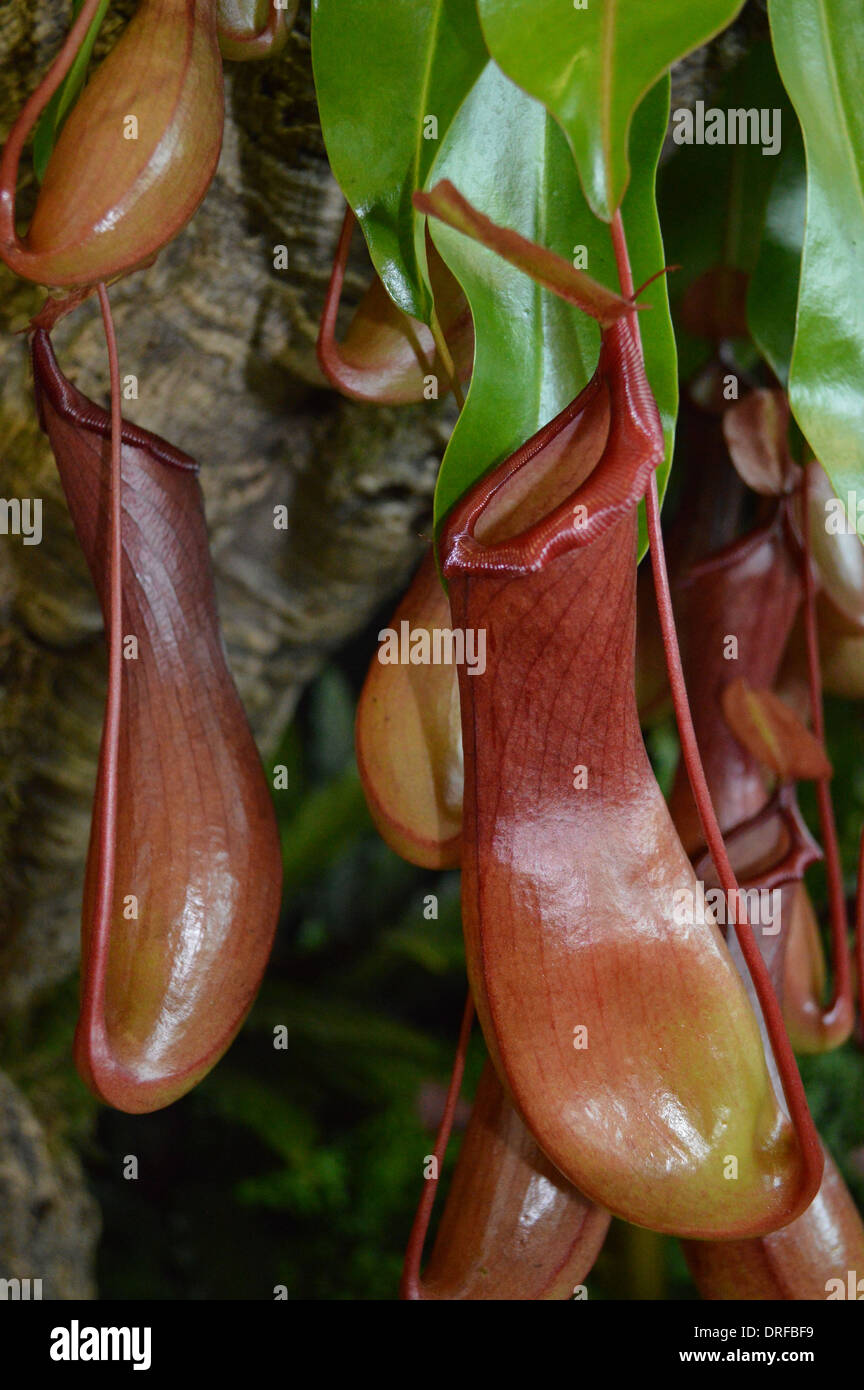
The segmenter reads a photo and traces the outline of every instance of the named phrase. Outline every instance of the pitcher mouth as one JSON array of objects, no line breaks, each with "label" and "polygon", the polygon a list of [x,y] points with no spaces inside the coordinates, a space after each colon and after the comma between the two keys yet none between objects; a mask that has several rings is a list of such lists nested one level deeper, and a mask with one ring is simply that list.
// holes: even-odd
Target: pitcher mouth
[{"label": "pitcher mouth", "polygon": [[439,546],[444,577],[492,571],[523,574],[536,571],[561,554],[590,545],[632,511],[645,494],[651,474],[664,458],[664,442],[659,416],[644,373],[639,345],[631,325],[622,319],[605,332],[595,375],[575,400],[470,491],[447,520]]},{"label": "pitcher mouth", "polygon": [[[750,888],[772,889],[802,879],[806,869],[823,857],[821,849],[811,835],[798,806],[794,784],[782,783],[762,809],[725,833],[725,842],[739,882]],[[702,848],[694,858],[694,869],[698,878],[713,886],[718,883],[710,852]]]},{"label": "pitcher mouth", "polygon": [[[33,333],[31,347],[36,403],[40,426],[45,429],[43,398],[48,400],[57,415],[66,420],[85,427],[107,439],[111,439],[111,415],[83,395],[62,373],[56,359],[50,337],[45,329],[39,328]],[[199,465],[196,460],[158,436],[124,419],[122,423],[121,440],[123,444],[144,449],[159,462],[186,472],[199,474]]]},{"label": "pitcher mouth", "polygon": [[800,537],[796,533],[792,508],[788,496],[777,498],[777,505],[769,519],[757,525],[691,565],[676,581],[676,588],[683,590],[716,573],[757,574],[760,566],[765,568],[774,563],[777,551],[783,547],[789,551],[791,564],[801,553]]}]

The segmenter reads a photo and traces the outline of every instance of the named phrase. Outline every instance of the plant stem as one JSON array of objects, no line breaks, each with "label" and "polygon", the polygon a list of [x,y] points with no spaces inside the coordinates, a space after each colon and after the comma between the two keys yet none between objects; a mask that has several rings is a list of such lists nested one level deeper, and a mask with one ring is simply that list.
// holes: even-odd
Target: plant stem
[{"label": "plant stem", "polygon": [[[676,632],[662,537],[656,475],[652,474],[646,500],[648,528],[658,610],[674,708],[687,773],[708,848],[727,900],[741,903],[737,880],[730,863],[711,799],[693,725]],[[755,990],[781,1080],[791,1119],[802,1147],[805,1170],[816,1186],[824,1162],[820,1143],[771,979],[745,913],[738,911],[735,932]]]},{"label": "plant stem", "polygon": [[424,1190],[413,1223],[406,1251],[400,1294],[403,1299],[418,1300],[424,1298],[420,1273],[424,1245],[437,1190],[440,1171],[448,1144],[461,1087],[474,1013],[473,999],[469,989],[462,1019],[454,1063],[444,1108],[433,1152],[436,1163],[435,1176],[425,1180]]},{"label": "plant stem", "polygon": [[450,385],[460,411],[464,406],[465,400],[452,357],[436,311],[433,307],[430,323],[430,327],[438,355],[442,362],[448,375]]},{"label": "plant stem", "polygon": [[116,827],[118,792],[118,771],[122,689],[122,471],[121,440],[122,424],[119,365],[115,333],[106,286],[100,282],[98,290],[109,361],[111,392],[111,462],[109,504],[109,556],[108,687],[102,739],[104,778],[98,790],[98,839],[99,847],[94,936],[88,947],[92,967],[85,975],[87,992],[99,1006],[100,1015],[107,958],[107,941],[114,898],[116,855]]},{"label": "plant stem", "polygon": [[627,1224],[624,1229],[627,1293],[629,1299],[635,1301],[663,1301],[665,1297],[665,1269],[664,1262],[665,1242],[667,1238],[653,1231]]},{"label": "plant stem", "polygon": [[[850,1030],[853,1024],[854,1012],[848,944],[848,921],[839,846],[830,787],[830,777],[817,779],[816,788],[828,886],[833,983],[833,996],[825,1014],[825,1026],[839,1026],[841,1020],[845,1020]],[[825,748],[825,731],[816,611],[816,586],[811,560],[810,522],[807,472],[805,468],[801,489],[803,555],[804,617],[807,657],[810,710],[814,734],[821,745]]]}]

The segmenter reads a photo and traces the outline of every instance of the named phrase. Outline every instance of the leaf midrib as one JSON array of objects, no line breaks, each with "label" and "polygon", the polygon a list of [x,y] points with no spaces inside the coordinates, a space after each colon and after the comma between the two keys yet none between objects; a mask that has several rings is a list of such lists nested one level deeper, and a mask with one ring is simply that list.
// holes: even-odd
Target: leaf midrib
[{"label": "leaf midrib", "polygon": [[[423,113],[427,110],[433,64],[433,53],[437,47],[444,4],[444,0],[436,0],[434,19],[429,32],[429,40],[426,53],[425,66],[419,91],[420,97],[416,114],[413,165],[413,188],[418,188],[418,183],[422,144],[421,128],[423,119]],[[439,131],[439,142],[445,132]]]},{"label": "leaf midrib", "polygon": [[601,50],[601,139],[604,162],[607,209],[612,210],[612,79],[615,27],[617,20],[618,0],[607,0],[603,7]]}]

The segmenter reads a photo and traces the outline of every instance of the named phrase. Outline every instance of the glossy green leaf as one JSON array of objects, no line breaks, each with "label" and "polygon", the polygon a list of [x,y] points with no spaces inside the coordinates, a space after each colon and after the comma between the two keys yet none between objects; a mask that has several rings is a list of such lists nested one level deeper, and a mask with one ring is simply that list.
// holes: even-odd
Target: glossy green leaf
[{"label": "glossy green leaf", "polygon": [[785,139],[785,146],[768,201],[759,255],[750,285],[747,306],[749,327],[754,340],[779,380],[785,387],[788,382],[794,339],[806,210],[806,171],[803,144],[796,127],[793,135]]},{"label": "glossy green leaf", "polygon": [[861,102],[864,43],[864,9],[859,0],[797,0],[794,6],[770,0],[772,36],[779,69],[803,129],[807,166],[807,209],[795,338],[789,380],[790,405],[798,423],[841,498],[852,490],[864,494],[864,252],[864,109]]},{"label": "glossy green leaf", "polygon": [[[776,156],[764,155],[760,144],[674,145],[672,155],[661,169],[658,181],[658,198],[668,260],[681,268],[670,278],[670,293],[676,325],[680,323],[683,296],[698,277],[718,266],[751,274],[759,254],[766,204],[787,147],[798,138],[796,117],[777,72],[769,41],[757,43],[714,92],[708,106],[724,109],[780,110],[781,152]],[[683,380],[689,380],[712,350],[705,340],[696,340],[682,326],[677,333]]]},{"label": "glossy green leaf", "polygon": [[[43,111],[33,135],[33,156],[34,168],[38,181],[42,182],[56,139],[68,113],[84,85],[93,48],[108,8],[109,0],[102,0],[66,78]],[[84,0],[73,0],[71,19],[77,18]]]},{"label": "glossy green leaf", "polygon": [[407,313],[428,323],[433,305],[426,278],[424,232],[426,220],[415,213],[410,202],[413,192],[422,186],[459,105],[488,59],[473,4],[462,0],[315,0],[313,8],[312,57],[321,123],[332,171],[362,226],[376,270],[394,301]]},{"label": "glossy green leaf", "polygon": [[586,0],[578,5],[571,0],[477,0],[482,24],[491,55],[505,72],[527,92],[540,100],[558,118],[570,141],[587,198],[597,215],[609,221],[620,204],[629,180],[628,144],[632,117],[641,100],[671,64],[727,26],[741,9],[743,0],[621,0]]},{"label": "glossy green leaf", "polygon": [[[576,396],[593,374],[599,350],[599,332],[593,321],[479,243],[434,220],[429,224],[435,244],[465,290],[475,320],[475,365],[468,396],[445,455],[436,492],[436,522],[440,522],[460,496],[492,466],[513,451]],[[593,216],[582,194],[572,156],[557,123],[490,63],[456,118],[427,182],[431,185],[446,177],[486,216],[579,263],[596,280],[617,289],[617,275],[608,227]],[[655,169],[668,118],[669,86],[666,78],[648,96],[634,119],[631,146],[634,177],[622,210],[636,285],[641,283],[665,264],[654,198]],[[677,406],[676,357],[664,276],[647,293],[648,308],[639,317],[649,379],[661,414],[667,450],[659,484],[664,484],[671,452]],[[585,263],[575,254],[584,247]]]},{"label": "glossy green leaf", "polygon": [[659,196],[668,256],[682,267],[671,283],[673,305],[693,280],[710,267],[724,265],[751,273],[757,260],[766,203],[783,155],[795,133],[795,116],[777,72],[769,42],[758,42],[722,83],[708,105],[725,110],[733,108],[780,109],[781,151],[777,156],[763,155],[760,144],[672,144],[672,154],[659,174]]}]

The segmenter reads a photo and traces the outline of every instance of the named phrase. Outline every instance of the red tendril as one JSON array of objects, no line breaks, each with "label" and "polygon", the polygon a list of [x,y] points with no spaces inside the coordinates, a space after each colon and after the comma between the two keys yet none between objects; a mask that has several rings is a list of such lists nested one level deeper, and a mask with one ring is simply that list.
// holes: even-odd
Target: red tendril
[{"label": "red tendril", "polygon": [[[834,992],[825,1015],[826,1025],[837,1023],[841,1018],[847,1018],[851,1029],[854,1009],[848,945],[848,923],[839,846],[830,788],[830,777],[817,779],[816,788],[828,886],[831,940],[831,951]],[[804,603],[804,613],[811,719],[815,736],[821,745],[825,748],[825,732],[816,612],[816,586],[811,559],[811,536],[807,474],[806,469],[801,485]]]},{"label": "red tendril", "polygon": [[473,999],[469,989],[463,1014],[450,1082],[433,1152],[436,1163],[436,1175],[426,1180],[409,1237],[400,1287],[400,1296],[406,1300],[420,1300],[424,1297],[420,1272],[425,1241],[437,1191],[438,1177],[448,1144],[461,1087],[474,1013]]},{"label": "red tendril", "polygon": [[[656,473],[651,473],[646,500],[648,529],[658,611],[674,708],[688,777],[708,847],[724,892],[728,895],[739,892],[713,806],[695,734],[684,677],[671,598],[660,520],[660,508]],[[734,929],[758,999],[794,1128],[801,1145],[806,1181],[817,1191],[824,1163],[821,1145],[810,1111],[800,1075],[769,974],[745,914],[740,912]],[[610,223],[622,294],[632,297],[633,285],[621,215],[618,211]],[[633,314],[634,331],[639,334],[638,316]]]}]

